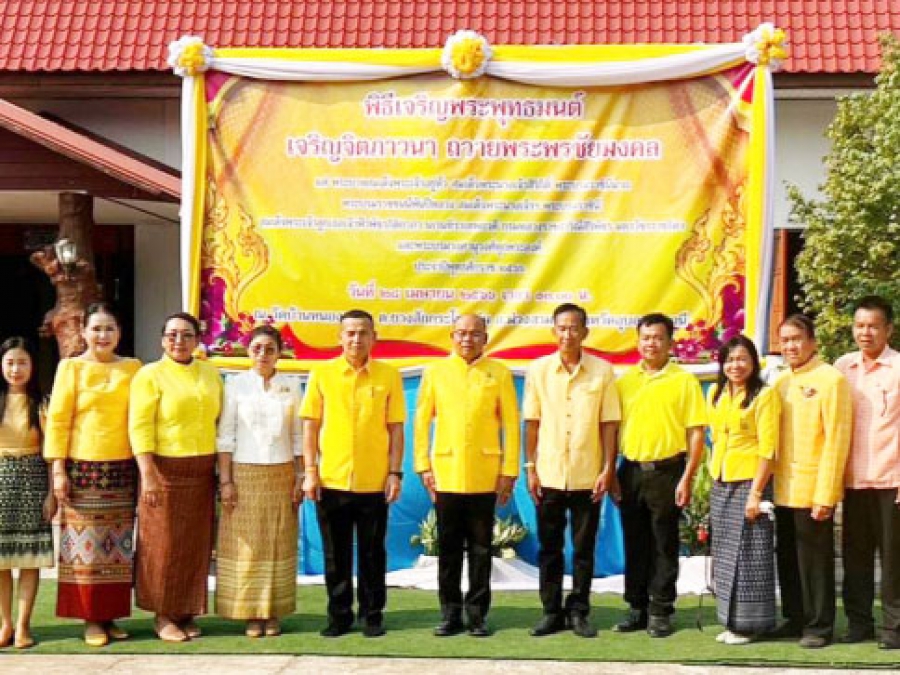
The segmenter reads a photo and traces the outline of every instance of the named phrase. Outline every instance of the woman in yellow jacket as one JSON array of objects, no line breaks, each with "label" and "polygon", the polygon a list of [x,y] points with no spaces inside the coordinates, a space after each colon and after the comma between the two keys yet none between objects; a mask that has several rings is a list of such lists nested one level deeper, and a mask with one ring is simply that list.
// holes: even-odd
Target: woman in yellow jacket
[{"label": "woman in yellow jacket", "polygon": [[199,340],[200,326],[196,318],[184,312],[167,317],[161,338],[164,354],[160,360],[142,367],[132,382],[129,412],[129,432],[141,479],[138,524],[136,570],[136,605],[154,613],[156,633],[164,641],[179,642],[201,636],[194,617],[207,611],[207,581],[213,534],[216,449],[216,422],[221,408],[222,384],[216,367],[192,357]]},{"label": "woman in yellow jacket", "polygon": [[714,480],[711,496],[711,521],[713,569],[718,621],[728,629],[717,637],[718,641],[733,645],[748,643],[774,627],[776,623],[774,545],[774,525],[770,514],[761,514],[761,502],[771,499],[772,464],[778,444],[781,406],[778,394],[761,380],[758,352],[751,340],[738,335],[724,344],[718,354],[720,369],[717,383],[709,390],[708,409],[713,448],[709,470]]},{"label": "woman in yellow jacket", "polygon": [[57,616],[85,620],[85,642],[91,646],[103,646],[111,639],[123,639],[129,636],[113,621],[130,615],[133,566],[136,472],[127,429],[130,382],[141,365],[137,359],[119,357],[115,352],[121,334],[120,325],[114,310],[106,303],[95,303],[86,308],[83,335],[87,349],[81,356],[62,360],[58,366],[48,412],[44,456],[52,465],[54,494],[60,506],[60,538]]}]

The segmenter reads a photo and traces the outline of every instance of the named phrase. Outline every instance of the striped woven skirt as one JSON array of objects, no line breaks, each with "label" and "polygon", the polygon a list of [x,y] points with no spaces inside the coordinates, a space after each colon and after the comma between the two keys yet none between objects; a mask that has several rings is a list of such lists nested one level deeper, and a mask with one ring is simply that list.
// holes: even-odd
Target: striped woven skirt
[{"label": "striped woven skirt", "polygon": [[58,595],[56,616],[95,622],[105,622],[130,615],[133,574],[136,471],[134,459],[97,462],[73,460],[67,463],[71,503],[61,509]]},{"label": "striped woven skirt", "polygon": [[[776,623],[774,524],[764,513],[753,522],[746,520],[744,512],[752,481],[733,482],[715,481],[712,488],[710,513],[714,582],[718,622],[730,630],[745,635],[757,635],[773,629]],[[771,499],[769,486],[765,499]]]},{"label": "striped woven skirt", "polygon": [[216,612],[225,618],[245,620],[282,617],[295,611],[298,538],[298,514],[292,506],[293,467],[291,463],[272,465],[255,465],[234,463],[233,478],[237,494],[237,504],[230,514],[223,509],[219,521],[216,563],[217,573],[215,600]]},{"label": "striped woven skirt", "polygon": [[206,613],[207,607],[207,582],[212,545],[215,487],[215,455],[178,458],[156,456],[154,460],[162,482],[161,500],[153,508],[140,501],[138,508],[138,529],[135,571],[135,599],[138,607],[174,619],[181,619]]},{"label": "striped woven skirt", "polygon": [[0,570],[21,569],[34,569],[53,566],[54,560],[51,522],[43,520],[43,505],[49,491],[48,468],[40,453],[21,457],[0,457]]}]

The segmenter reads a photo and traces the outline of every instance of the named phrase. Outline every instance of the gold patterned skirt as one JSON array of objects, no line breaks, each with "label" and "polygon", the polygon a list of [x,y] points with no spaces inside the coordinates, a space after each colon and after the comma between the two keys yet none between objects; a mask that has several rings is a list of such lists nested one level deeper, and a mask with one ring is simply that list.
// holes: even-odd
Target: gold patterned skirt
[{"label": "gold patterned skirt", "polygon": [[293,464],[257,465],[233,463],[232,476],[237,493],[237,506],[229,513],[222,509],[219,520],[216,564],[217,574],[215,598],[215,612],[226,618],[246,620],[251,619],[280,618],[295,611],[298,538],[298,512],[292,507]]}]

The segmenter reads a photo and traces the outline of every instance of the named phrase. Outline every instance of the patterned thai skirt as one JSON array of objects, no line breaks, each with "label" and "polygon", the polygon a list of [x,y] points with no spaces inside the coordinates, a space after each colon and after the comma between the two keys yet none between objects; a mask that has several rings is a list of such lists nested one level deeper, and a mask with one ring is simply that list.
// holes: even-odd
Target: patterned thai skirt
[{"label": "patterned thai skirt", "polygon": [[280,618],[295,611],[298,538],[298,514],[292,506],[293,467],[291,463],[272,465],[255,465],[234,463],[233,479],[237,493],[237,506],[229,513],[222,509],[219,519],[216,565],[217,573],[215,600],[216,612],[226,618],[243,619]]},{"label": "patterned thai skirt", "polygon": [[[715,482],[712,489],[710,514],[714,582],[718,622],[730,630],[741,634],[754,635],[764,633],[774,628],[776,623],[776,596],[774,540],[774,524],[764,513],[753,522],[746,520],[744,512],[752,481]],[[765,498],[771,500],[770,485]]]},{"label": "patterned thai skirt", "polygon": [[43,505],[49,490],[48,468],[40,453],[21,457],[0,457],[0,570],[21,569],[34,569],[53,566],[54,560],[51,522],[43,520]]},{"label": "patterned thai skirt", "polygon": [[136,467],[133,459],[117,461],[93,461],[71,460],[66,463],[70,489],[70,504],[61,509],[57,616],[96,622],[105,622],[130,615],[133,578]]},{"label": "patterned thai skirt", "polygon": [[154,460],[162,482],[161,502],[152,508],[141,501],[138,507],[138,534],[137,538],[135,596],[138,607],[175,620],[206,613],[207,605],[209,567],[212,548],[215,488],[215,455],[180,458],[156,456]]}]

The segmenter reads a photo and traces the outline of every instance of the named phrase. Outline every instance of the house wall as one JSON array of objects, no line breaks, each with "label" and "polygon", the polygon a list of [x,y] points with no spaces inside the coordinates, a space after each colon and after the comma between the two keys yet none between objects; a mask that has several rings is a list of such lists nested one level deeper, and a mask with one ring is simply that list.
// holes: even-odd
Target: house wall
[{"label": "house wall", "polygon": [[[33,100],[17,102],[31,110],[48,112],[174,167],[180,164],[180,120],[179,101],[174,99]],[[786,195],[785,182],[797,184],[808,195],[813,195],[823,178],[822,158],[830,147],[824,132],[836,112],[835,102],[824,94],[817,98],[793,98],[791,92],[780,91],[776,106],[775,226],[788,228],[790,207]],[[159,351],[159,322],[164,315],[178,309],[180,304],[180,284],[178,227],[168,220],[157,219],[135,212],[135,260],[136,354],[143,359],[155,358]]]}]

